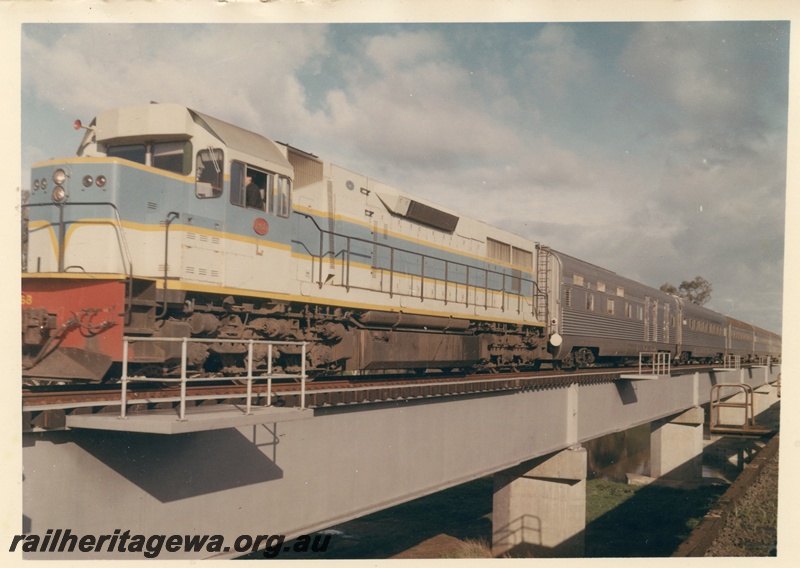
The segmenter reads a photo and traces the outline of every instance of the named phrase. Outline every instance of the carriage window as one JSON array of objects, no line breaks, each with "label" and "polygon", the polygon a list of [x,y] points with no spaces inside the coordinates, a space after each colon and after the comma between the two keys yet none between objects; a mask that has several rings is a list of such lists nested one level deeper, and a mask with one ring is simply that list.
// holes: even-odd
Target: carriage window
[{"label": "carriage window", "polygon": [[185,175],[189,175],[191,168],[192,149],[190,141],[179,141],[175,142],[168,142],[154,143],[151,148],[152,156],[152,166],[160,169]]},{"label": "carriage window", "polygon": [[594,311],[594,296],[591,292],[587,292],[586,301],[586,309],[590,311]]},{"label": "carriage window", "polygon": [[615,311],[615,304],[614,299],[609,298],[608,300],[607,298],[607,313],[610,315],[614,315]]},{"label": "carriage window", "polygon": [[277,180],[277,188],[276,202],[273,211],[278,215],[282,217],[287,217],[290,215],[291,203],[291,182],[289,178],[280,175]]},{"label": "carriage window", "polygon": [[137,163],[144,164],[146,163],[146,146],[143,144],[137,144],[133,145],[125,145],[111,146],[107,148],[106,153],[107,157],[117,157]]},{"label": "carriage window", "polygon": [[213,198],[218,197],[222,194],[223,172],[223,153],[221,149],[210,149],[199,151],[197,155],[196,178],[196,196],[199,198]]},{"label": "carriage window", "polygon": [[625,302],[625,317],[628,319],[632,319],[633,314],[632,312],[632,308],[629,302]]}]

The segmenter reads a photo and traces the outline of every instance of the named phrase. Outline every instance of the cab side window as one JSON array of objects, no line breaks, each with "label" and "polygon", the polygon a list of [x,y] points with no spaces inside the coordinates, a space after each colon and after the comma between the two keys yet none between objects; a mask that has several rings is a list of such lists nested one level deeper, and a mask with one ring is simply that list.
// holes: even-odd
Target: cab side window
[{"label": "cab side window", "polygon": [[154,143],[151,145],[152,159],[152,166],[164,170],[184,175],[190,175],[191,169],[192,147],[190,141],[178,141],[174,142],[166,142]]},{"label": "cab side window", "polygon": [[243,207],[244,205],[244,192],[245,186],[244,182],[245,176],[245,164],[234,160],[231,164],[230,179],[230,200],[231,204]]},{"label": "cab side window", "polygon": [[198,151],[196,165],[196,196],[199,198],[213,198],[218,197],[222,194],[223,180],[223,153],[221,149],[209,149]]},{"label": "cab side window", "polygon": [[230,184],[230,202],[234,205],[262,212],[273,212],[275,184],[275,174],[239,161],[233,161],[231,165]]},{"label": "cab side window", "polygon": [[284,176],[278,176],[277,180],[276,195],[276,201],[273,210],[276,215],[283,217],[289,217],[291,210],[291,183],[290,179]]},{"label": "cab side window", "polygon": [[129,144],[123,145],[109,146],[106,150],[106,155],[109,157],[116,157],[141,164],[146,164],[147,149],[145,144]]}]

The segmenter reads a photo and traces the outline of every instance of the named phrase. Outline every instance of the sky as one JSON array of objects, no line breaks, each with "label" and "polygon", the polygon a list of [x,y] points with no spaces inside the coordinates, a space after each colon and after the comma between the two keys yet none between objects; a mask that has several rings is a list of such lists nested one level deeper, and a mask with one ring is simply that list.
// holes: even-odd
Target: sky
[{"label": "sky", "polygon": [[101,110],[152,101],[179,103],[310,152],[327,160],[654,287],[702,276],[714,286],[709,308],[775,332],[782,330],[790,24],[787,20],[721,21],[542,22],[268,23],[73,23],[38,21],[21,25],[21,185],[28,188],[30,164],[44,159],[73,156],[82,135],[71,127],[76,117],[87,123]]},{"label": "sky", "polygon": [[[30,165],[45,158],[73,156],[81,136],[71,125],[117,105],[154,101],[179,103],[308,151],[332,162],[655,287],[703,276],[714,285],[710,308],[784,335],[783,374],[796,376],[798,298],[782,285],[800,270],[797,253],[798,177],[786,147],[797,153],[797,105],[789,106],[790,26],[796,23],[800,4],[789,0],[430,0],[192,0],[145,2],[114,0],[0,0],[0,64],[5,72],[0,85],[0,143],[12,174],[3,186],[0,226],[8,249],[19,250],[19,193],[30,186]],[[5,466],[8,474],[3,527],[17,526],[22,508],[18,421],[18,381],[2,381],[7,409]],[[3,342],[7,376],[19,376],[17,277],[1,279],[9,340]],[[798,464],[795,381],[783,380],[781,468]],[[799,541],[791,535],[796,507],[781,506],[781,558],[792,558]],[[781,476],[781,501],[797,502],[797,492],[788,476]],[[796,42],[791,80],[798,76]]]}]

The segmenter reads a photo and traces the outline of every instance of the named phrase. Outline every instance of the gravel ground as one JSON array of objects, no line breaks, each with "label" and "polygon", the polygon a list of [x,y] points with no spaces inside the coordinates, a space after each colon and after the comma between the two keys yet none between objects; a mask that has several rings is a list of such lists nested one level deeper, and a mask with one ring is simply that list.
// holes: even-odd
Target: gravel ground
[{"label": "gravel ground", "polygon": [[705,555],[713,557],[756,556],[775,556],[777,551],[778,472],[778,452],[764,466],[757,480],[747,489],[742,497],[733,505],[725,521],[725,525]]}]

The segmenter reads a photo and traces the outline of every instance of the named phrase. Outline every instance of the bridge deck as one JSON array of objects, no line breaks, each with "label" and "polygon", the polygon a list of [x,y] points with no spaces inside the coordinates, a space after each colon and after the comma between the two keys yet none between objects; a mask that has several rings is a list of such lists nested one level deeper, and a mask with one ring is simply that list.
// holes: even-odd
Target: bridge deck
[{"label": "bridge deck", "polygon": [[[261,410],[246,418],[239,409],[199,407],[215,427],[173,436],[143,433],[201,426],[204,416],[189,414],[187,422],[177,422],[175,410],[120,420],[116,414],[70,415],[69,430],[24,432],[23,436],[23,530],[40,534],[53,527],[68,527],[73,534],[102,535],[118,527],[133,534],[194,534],[223,535],[227,544],[246,534],[303,535],[434,492],[501,471],[603,435],[673,416],[710,402],[711,387],[725,380],[752,386],[759,409],[778,400],[779,366],[720,374],[698,370],[650,380],[602,380],[577,383],[578,376],[541,386],[523,385],[505,390],[358,404],[318,406],[305,412],[287,407]],[[36,559],[121,557],[113,552],[36,554]],[[107,426],[124,422],[124,431],[97,430],[83,425]],[[209,557],[208,551],[200,551],[183,557]],[[132,431],[136,425],[150,429]]]},{"label": "bridge deck", "polygon": [[116,414],[105,413],[101,414],[74,414],[66,416],[66,427],[71,428],[79,428],[159,434],[177,434],[224,429],[313,418],[313,412],[307,409],[276,407],[252,407],[248,415],[244,405],[220,404],[211,406],[201,406],[186,408],[185,420],[180,420],[176,409],[165,409],[153,410],[136,414],[130,414],[123,418]]}]

